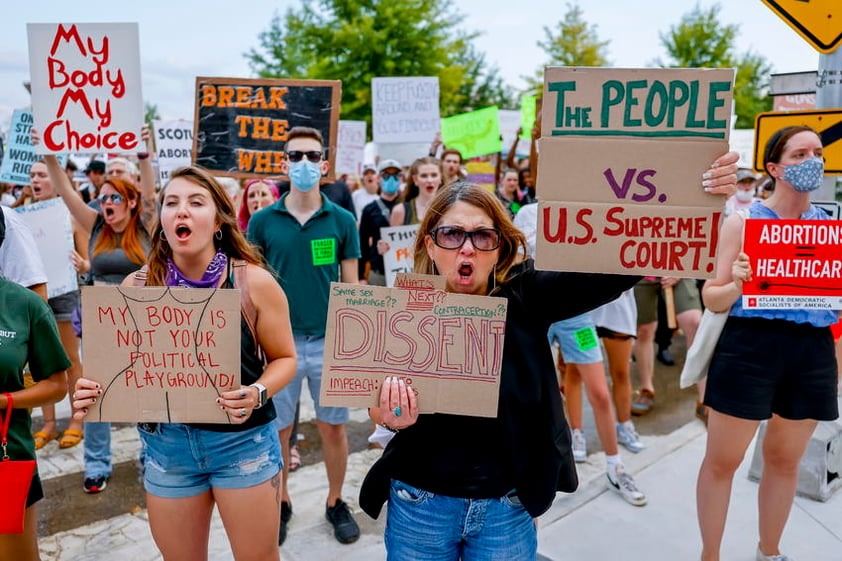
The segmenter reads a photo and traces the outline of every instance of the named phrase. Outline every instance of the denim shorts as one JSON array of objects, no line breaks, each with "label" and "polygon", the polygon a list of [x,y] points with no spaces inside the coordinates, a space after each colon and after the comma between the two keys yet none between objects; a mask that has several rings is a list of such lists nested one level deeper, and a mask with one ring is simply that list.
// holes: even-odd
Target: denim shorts
[{"label": "denim shorts", "polygon": [[166,423],[150,424],[140,423],[138,427],[144,450],[144,484],[146,491],[155,496],[166,498],[183,498],[198,495],[213,488],[226,489],[246,488],[261,484],[279,473],[282,467],[281,450],[277,432],[273,424],[269,423],[241,432],[218,432],[199,429],[177,423]]},{"label": "denim shorts", "polygon": [[79,306],[81,301],[79,289],[49,299],[48,303],[53,313],[54,317],[57,322],[70,321],[74,310]]},{"label": "denim shorts", "polygon": [[551,346],[554,342],[558,343],[565,363],[572,364],[590,364],[602,362],[603,358],[595,325],[590,314],[586,313],[575,317],[552,324],[548,332],[548,336]]},{"label": "denim shorts", "polygon": [[466,499],[437,495],[396,480],[392,480],[388,505],[385,538],[387,561],[533,561],[537,555],[537,530],[532,518],[514,494],[488,499]]},{"label": "denim shorts", "polygon": [[297,353],[297,370],[295,376],[285,388],[272,397],[277,413],[275,421],[277,430],[282,430],[290,426],[294,422],[296,408],[300,397],[303,383],[306,377],[310,394],[314,402],[316,417],[319,421],[333,425],[341,425],[347,423],[349,419],[349,409],[344,407],[322,407],[319,403],[319,396],[321,380],[325,339],[324,336],[311,336],[295,335],[294,339]]}]

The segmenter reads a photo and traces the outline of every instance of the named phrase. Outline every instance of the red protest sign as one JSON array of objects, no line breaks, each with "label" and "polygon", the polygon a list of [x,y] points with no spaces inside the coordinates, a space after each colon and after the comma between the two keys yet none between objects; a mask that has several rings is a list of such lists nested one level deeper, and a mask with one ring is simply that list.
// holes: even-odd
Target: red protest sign
[{"label": "red protest sign", "polygon": [[842,221],[826,220],[768,220],[755,219],[746,221],[743,250],[749,256],[753,272],[752,281],[743,284],[743,307],[754,309],[842,309]]}]

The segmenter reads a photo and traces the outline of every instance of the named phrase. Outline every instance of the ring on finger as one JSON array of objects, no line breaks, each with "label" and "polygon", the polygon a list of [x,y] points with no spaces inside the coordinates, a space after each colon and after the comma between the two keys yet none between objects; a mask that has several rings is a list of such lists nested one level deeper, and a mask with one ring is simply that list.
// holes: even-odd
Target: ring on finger
[{"label": "ring on finger", "polygon": [[393,409],[393,413],[396,417],[400,417],[402,412],[402,411],[401,407],[395,407],[397,408]]},{"label": "ring on finger", "polygon": [[247,413],[247,410],[244,408],[242,408],[240,413],[240,417],[246,417]]}]

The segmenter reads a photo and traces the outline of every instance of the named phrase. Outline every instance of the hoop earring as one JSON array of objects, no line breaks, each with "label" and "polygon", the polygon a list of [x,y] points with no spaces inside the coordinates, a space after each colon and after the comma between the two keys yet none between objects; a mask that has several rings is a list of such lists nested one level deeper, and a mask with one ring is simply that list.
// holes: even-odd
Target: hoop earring
[{"label": "hoop earring", "polygon": [[167,240],[165,233],[165,232],[162,228],[159,233],[159,237],[162,241],[166,242]]},{"label": "hoop earring", "polygon": [[214,235],[215,239],[219,241],[221,241],[223,237],[223,235],[220,228],[220,230],[216,231]]}]

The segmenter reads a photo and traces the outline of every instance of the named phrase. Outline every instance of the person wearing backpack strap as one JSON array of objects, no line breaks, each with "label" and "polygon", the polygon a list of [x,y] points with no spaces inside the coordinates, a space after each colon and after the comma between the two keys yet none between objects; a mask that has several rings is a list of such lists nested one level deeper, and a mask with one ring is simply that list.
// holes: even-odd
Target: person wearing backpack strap
[{"label": "person wearing backpack strap", "polygon": [[[279,559],[277,540],[280,522],[280,472],[282,465],[280,444],[274,422],[276,412],[270,398],[291,380],[296,370],[296,357],[286,296],[238,228],[232,202],[212,176],[197,166],[177,169],[160,195],[160,220],[153,233],[153,244],[147,268],[126,278],[123,285],[169,286],[195,288],[241,289],[241,388],[222,393],[216,404],[228,414],[229,424],[141,423],[138,428],[144,447],[144,479],[152,535],[165,559],[206,559],[211,517],[215,505],[220,512],[236,561]],[[82,418],[103,390],[96,382],[82,378],[77,384],[73,403]]]}]

